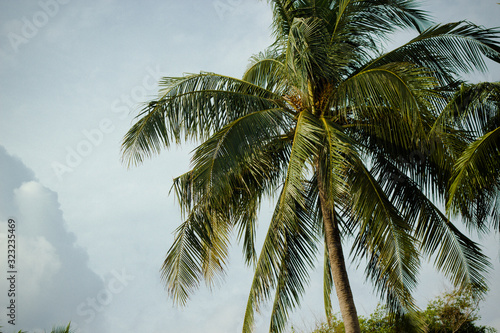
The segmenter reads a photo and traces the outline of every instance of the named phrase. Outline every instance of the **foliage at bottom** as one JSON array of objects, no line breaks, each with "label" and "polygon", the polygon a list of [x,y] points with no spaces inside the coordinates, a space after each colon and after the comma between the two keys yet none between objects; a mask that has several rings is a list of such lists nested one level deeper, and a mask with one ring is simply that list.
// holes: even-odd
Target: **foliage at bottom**
[{"label": "foliage at bottom", "polygon": [[[369,317],[359,316],[361,332],[366,333],[408,333],[413,332],[436,333],[493,333],[498,332],[495,328],[486,326],[478,325],[477,322],[480,318],[478,312],[480,299],[469,289],[460,291],[458,290],[446,293],[429,302],[426,309],[417,313],[413,318],[395,317],[390,314],[386,307],[379,304],[373,313]],[[344,325],[338,314],[332,314],[326,322],[318,324],[312,333],[344,333]],[[295,333],[293,327],[291,332]]]}]

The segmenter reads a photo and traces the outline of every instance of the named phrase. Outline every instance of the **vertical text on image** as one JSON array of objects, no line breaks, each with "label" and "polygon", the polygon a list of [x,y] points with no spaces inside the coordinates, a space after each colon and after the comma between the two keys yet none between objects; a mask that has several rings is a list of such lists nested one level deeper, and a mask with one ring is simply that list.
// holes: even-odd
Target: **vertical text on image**
[{"label": "vertical text on image", "polygon": [[12,325],[15,325],[16,317],[16,281],[17,277],[16,258],[16,221],[13,219],[8,219],[7,240],[7,270],[6,272],[8,284],[7,297],[8,297],[7,314],[7,322]]}]

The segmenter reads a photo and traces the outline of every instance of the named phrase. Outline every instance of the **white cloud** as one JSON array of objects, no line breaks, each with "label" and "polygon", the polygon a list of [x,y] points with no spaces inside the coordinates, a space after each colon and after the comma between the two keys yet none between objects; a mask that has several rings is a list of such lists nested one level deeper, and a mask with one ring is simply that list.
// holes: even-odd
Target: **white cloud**
[{"label": "white cloud", "polygon": [[[31,299],[39,297],[44,287],[53,280],[61,269],[61,263],[56,248],[43,237],[25,237],[19,236],[19,251],[20,255],[19,272],[22,283],[22,287],[21,294],[30,295]],[[23,255],[25,254],[37,254],[35,255]]]},{"label": "white cloud", "polygon": [[[85,250],[77,245],[75,235],[68,231],[55,193],[34,180],[32,172],[23,165],[21,161],[11,156],[0,145],[0,164],[2,168],[0,179],[0,196],[4,205],[0,205],[0,247],[2,251],[0,257],[2,264],[7,262],[7,236],[11,234],[7,230],[7,220],[10,218],[16,221],[15,226],[15,297],[2,297],[0,322],[8,331],[49,329],[54,325],[84,322],[82,316],[78,314],[77,309],[89,296],[94,296],[106,288],[101,278],[88,268],[88,256]],[[15,326],[8,324],[6,306],[10,299],[15,299],[16,309]],[[81,325],[83,333],[87,329],[94,331],[104,329],[102,317],[96,317],[94,321]],[[0,293],[4,296],[10,288],[10,281],[0,278]]]}]

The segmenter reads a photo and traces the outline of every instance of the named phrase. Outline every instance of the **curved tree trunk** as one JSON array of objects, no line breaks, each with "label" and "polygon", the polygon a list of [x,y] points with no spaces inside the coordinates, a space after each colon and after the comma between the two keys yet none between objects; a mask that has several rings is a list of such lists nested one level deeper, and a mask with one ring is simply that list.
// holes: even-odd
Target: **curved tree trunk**
[{"label": "curved tree trunk", "polygon": [[360,333],[360,327],[356,309],[353,297],[351,290],[345,263],[342,247],[339,228],[335,218],[334,210],[327,197],[327,193],[319,175],[318,180],[319,194],[325,233],[326,246],[327,246],[332,276],[340,308],[341,315],[343,320],[346,333]]}]

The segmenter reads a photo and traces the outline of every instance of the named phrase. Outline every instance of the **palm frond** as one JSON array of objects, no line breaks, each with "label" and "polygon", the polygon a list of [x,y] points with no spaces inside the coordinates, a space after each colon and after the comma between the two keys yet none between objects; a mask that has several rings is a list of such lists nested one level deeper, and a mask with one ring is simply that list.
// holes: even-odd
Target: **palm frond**
[{"label": "palm frond", "polygon": [[286,118],[280,108],[268,110],[257,111],[241,117],[227,125],[195,149],[192,161],[193,171],[192,175],[194,184],[206,188],[202,192],[213,192],[222,197],[236,185],[229,182],[235,178],[228,175],[239,174],[242,167],[253,173],[263,172],[249,163],[244,163],[251,159],[254,154],[264,149],[273,141],[283,135],[291,120]]},{"label": "palm frond", "polygon": [[176,304],[185,305],[190,296],[199,285],[202,278],[210,285],[216,284],[218,279],[223,277],[228,253],[229,236],[231,229],[231,225],[227,224],[220,216],[215,218],[210,215],[204,207],[196,207],[190,214],[187,219],[176,231],[175,241],[168,252],[161,269],[161,277],[165,282],[167,290]]},{"label": "palm frond", "polygon": [[465,139],[470,140],[471,137],[478,137],[492,130],[496,127],[500,126],[500,82],[482,82],[475,84],[461,84],[458,88],[454,90],[454,94],[450,97],[447,104],[443,109],[436,122],[436,126],[455,126],[464,131],[463,135]]},{"label": "palm frond", "polygon": [[375,0],[370,2],[346,0],[335,1],[334,12],[337,13],[335,22],[334,33],[342,33],[347,35],[350,32],[355,32],[354,39],[361,34],[364,39],[370,39],[369,35],[373,35],[373,38],[383,38],[385,34],[392,32],[398,29],[412,28],[421,31],[423,27],[429,24],[429,17],[426,12],[418,9],[415,1],[399,1]]},{"label": "palm frond", "polygon": [[[286,230],[284,239],[285,245],[285,251],[282,255],[273,306],[271,314],[270,332],[283,332],[288,318],[288,311],[300,304],[301,296],[304,292],[309,279],[309,275],[308,270],[314,266],[314,259],[316,252],[316,248],[317,234],[314,229],[314,225],[306,212],[303,212],[301,217],[293,230]],[[303,209],[299,207],[299,212]]]},{"label": "palm frond", "polygon": [[488,270],[489,264],[487,257],[483,254],[479,246],[459,231],[451,222],[422,191],[420,186],[394,165],[379,156],[374,163],[373,172],[378,175],[378,181],[391,201],[411,227],[415,238],[419,240],[421,252],[426,256],[435,258],[434,263],[437,269],[442,271],[452,282],[457,287],[463,287],[470,284],[483,288],[485,281],[485,274]]},{"label": "palm frond", "polygon": [[[254,319],[254,312],[258,311],[260,303],[270,298],[270,290],[276,288],[276,292],[271,321],[271,325],[277,332],[282,330],[287,317],[287,312],[289,308],[297,305],[303,284],[307,279],[307,271],[303,265],[311,262],[310,252],[314,253],[313,232],[307,230],[313,230],[314,223],[307,206],[307,177],[308,171],[307,162],[311,157],[316,155],[315,149],[317,142],[317,125],[312,117],[306,112],[302,112],[298,117],[285,180],[259,259],[257,264],[245,315],[243,332],[251,332]],[[292,268],[297,277],[289,276]],[[309,255],[305,254],[309,251]]]},{"label": "palm frond", "polygon": [[158,100],[150,102],[137,117],[139,119],[125,135],[122,145],[122,153],[123,159],[128,165],[141,163],[146,158],[159,153],[162,148],[168,148],[172,142],[178,143],[182,140],[191,140],[206,139],[226,125],[239,117],[255,111],[272,108],[276,106],[274,102],[279,96],[263,88],[245,81],[211,73],[201,73],[178,77],[166,77],[159,83],[162,88],[160,92],[161,96]]},{"label": "palm frond", "polygon": [[280,164],[276,162],[278,158],[285,160],[284,150],[280,153],[277,145],[291,120],[279,108],[254,112],[239,118],[226,126],[206,141],[196,149],[192,160],[193,168],[191,172],[192,184],[196,188],[189,190],[210,197],[210,206],[215,207],[221,207],[230,213],[230,218],[240,224],[238,238],[244,237],[244,253],[248,264],[256,258],[253,247],[254,239],[254,224],[261,197],[264,193],[272,193],[277,186],[280,176]]},{"label": "palm frond", "polygon": [[333,69],[329,57],[330,49],[327,43],[328,35],[324,27],[323,21],[315,18],[298,18],[294,20],[289,32],[286,57],[286,61],[287,69],[294,73],[289,77],[297,77],[297,82],[293,84],[301,90],[307,90],[307,82],[315,83],[320,78],[328,78],[333,76],[332,73]]},{"label": "palm frond", "polygon": [[469,225],[484,231],[486,226],[486,221],[489,216],[493,215],[496,207],[496,202],[500,188],[500,150],[500,127],[497,128],[480,137],[469,145],[458,159],[455,166],[454,172],[449,191],[449,198],[447,204],[447,210],[455,214],[460,212]]},{"label": "palm frond", "polygon": [[333,313],[332,308],[333,310],[331,299],[333,283],[333,277],[332,277],[330,264],[327,245],[325,244],[324,254],[323,273],[323,295],[326,318],[330,318]]},{"label": "palm frond", "polygon": [[285,76],[285,67],[283,54],[277,50],[273,49],[268,49],[265,51],[253,56],[250,60],[250,63],[243,76],[243,80],[264,88],[264,89],[275,92],[276,94],[285,95],[289,88]]},{"label": "palm frond", "polygon": [[[458,148],[459,154],[456,158],[454,169],[449,185],[448,199],[446,204],[447,212],[454,214],[460,213],[469,227],[473,227],[483,231],[487,230],[489,216],[496,216],[500,173],[498,173],[500,144],[499,130],[500,126],[500,84],[496,82],[486,82],[475,84],[462,84],[452,97],[440,116],[439,120],[440,124],[458,127],[462,132],[463,142]],[[491,219],[494,227],[500,225],[495,219]]]},{"label": "palm frond", "polygon": [[358,221],[359,233],[355,241],[353,249],[355,255],[368,259],[368,264],[366,270],[367,277],[374,283],[378,292],[381,296],[385,294],[388,307],[391,311],[404,313],[414,311],[416,307],[411,292],[417,285],[416,275],[419,268],[419,257],[415,247],[415,240],[411,235],[411,227],[403,218],[387,197],[383,190],[372,175],[359,160],[356,166],[356,172],[351,177],[351,209],[350,218]]},{"label": "palm frond", "polygon": [[[432,98],[429,91],[436,86],[436,81],[427,70],[407,63],[394,63],[360,72],[343,82],[338,88],[331,100],[332,104],[336,106],[346,119],[355,118],[361,123],[366,122],[373,126],[367,129],[376,129],[377,124],[382,121],[394,121],[394,128],[384,133],[378,133],[377,136],[385,136],[387,141],[406,148],[416,135],[423,136],[416,131],[423,131],[423,113],[429,105],[424,101],[428,98]],[[397,132],[401,137],[393,136]]]},{"label": "palm frond", "polygon": [[404,45],[379,57],[370,63],[364,70],[376,67],[393,62],[409,62],[429,69],[442,82],[446,84],[452,82],[454,76],[460,73],[468,73],[476,70],[485,71],[486,67],[483,56],[500,62],[500,46],[498,42],[500,30],[484,28],[466,21],[437,25],[428,28],[419,35]]}]

